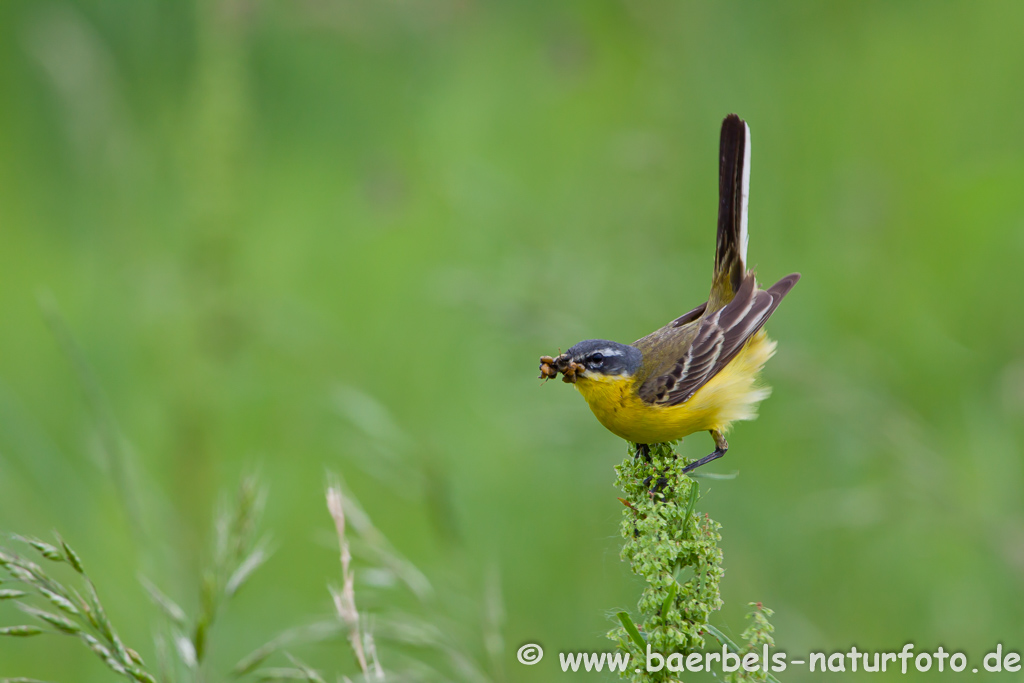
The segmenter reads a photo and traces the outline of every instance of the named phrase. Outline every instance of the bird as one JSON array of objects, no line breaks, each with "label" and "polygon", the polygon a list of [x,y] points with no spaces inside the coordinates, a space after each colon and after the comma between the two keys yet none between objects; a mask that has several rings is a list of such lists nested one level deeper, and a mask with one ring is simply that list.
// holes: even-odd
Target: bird
[{"label": "bird", "polygon": [[557,356],[543,356],[540,360],[541,379],[553,379],[561,373],[565,382],[573,383],[601,424],[616,435],[637,445],[637,454],[648,452],[650,444],[675,442],[691,434],[707,430],[714,439],[715,451],[687,465],[683,471],[689,472],[723,456],[730,447],[725,436],[733,422],[756,419],[758,405],[771,391],[758,380],[763,366],[775,353],[777,343],[768,337],[763,326],[801,276],[793,272],[766,289],[761,289],[747,264],[749,179],[751,150],[749,125],[735,113],[724,118],[720,134],[719,199],[716,246],[712,282],[707,301],[629,345],[601,339],[583,340]]}]

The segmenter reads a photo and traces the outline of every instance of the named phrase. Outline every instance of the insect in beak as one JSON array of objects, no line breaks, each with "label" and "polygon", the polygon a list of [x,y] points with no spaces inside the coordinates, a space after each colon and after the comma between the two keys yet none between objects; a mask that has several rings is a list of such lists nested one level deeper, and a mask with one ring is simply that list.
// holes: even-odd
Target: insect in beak
[{"label": "insect in beak", "polygon": [[570,360],[563,371],[563,382],[570,383],[575,383],[580,373],[584,372],[585,368],[582,364],[576,363]]},{"label": "insect in beak", "polygon": [[560,372],[563,376],[563,382],[570,383],[575,383],[577,379],[578,374],[586,370],[584,366],[571,360],[568,355],[563,353],[556,357],[544,356],[540,358],[540,374],[539,378],[544,380],[553,379],[557,377]]},{"label": "insect in beak", "polygon": [[545,380],[556,378],[558,375],[558,371],[556,367],[556,362],[554,358],[549,356],[542,356],[540,359],[540,374],[539,378]]}]

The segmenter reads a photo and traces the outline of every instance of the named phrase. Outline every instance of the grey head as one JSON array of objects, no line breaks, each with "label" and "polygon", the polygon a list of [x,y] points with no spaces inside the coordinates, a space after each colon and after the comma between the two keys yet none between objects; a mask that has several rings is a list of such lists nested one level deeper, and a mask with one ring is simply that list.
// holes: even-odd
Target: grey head
[{"label": "grey head", "polygon": [[642,360],[642,354],[640,350],[632,346],[606,340],[586,340],[578,343],[572,347],[560,357],[584,366],[587,372],[611,376],[618,375],[632,376],[640,367]]}]

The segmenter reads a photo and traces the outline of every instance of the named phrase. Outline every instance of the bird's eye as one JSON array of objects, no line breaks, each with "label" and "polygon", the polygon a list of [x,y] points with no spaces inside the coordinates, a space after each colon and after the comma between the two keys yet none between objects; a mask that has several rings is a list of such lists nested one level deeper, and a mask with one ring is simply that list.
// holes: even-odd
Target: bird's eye
[{"label": "bird's eye", "polygon": [[603,362],[604,358],[603,354],[599,353],[595,353],[590,356],[590,362],[595,364],[599,364]]}]

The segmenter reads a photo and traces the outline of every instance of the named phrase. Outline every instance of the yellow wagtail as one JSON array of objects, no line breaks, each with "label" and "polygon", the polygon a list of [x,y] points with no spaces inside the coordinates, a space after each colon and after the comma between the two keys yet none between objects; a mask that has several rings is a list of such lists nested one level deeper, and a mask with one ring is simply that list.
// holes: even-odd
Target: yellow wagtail
[{"label": "yellow wagtail", "polygon": [[698,431],[709,430],[717,445],[714,452],[686,466],[687,472],[724,455],[729,446],[723,435],[734,421],[755,419],[757,404],[771,392],[756,382],[764,363],[774,354],[776,345],[761,328],[800,277],[797,273],[786,276],[766,290],[759,289],[753,272],[746,268],[748,191],[750,163],[750,136],[747,124],[733,113],[723,121],[720,143],[720,194],[714,274],[708,301],[630,345],[604,340],[584,340],[556,357],[541,357],[541,378],[553,378],[562,372],[564,381],[574,383],[600,422],[613,433],[640,446],[673,441]]}]

